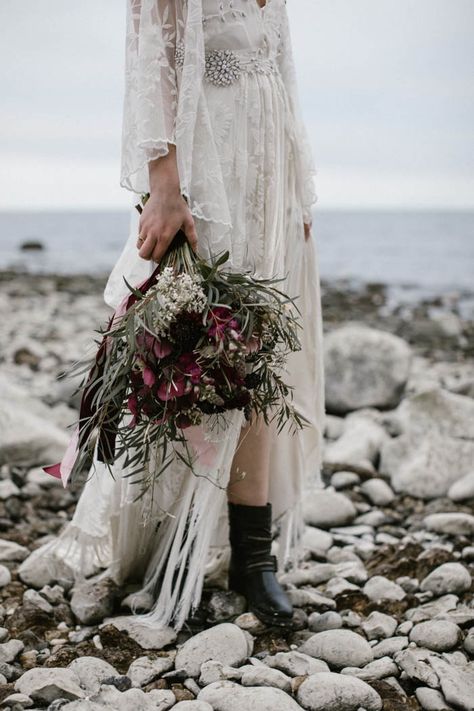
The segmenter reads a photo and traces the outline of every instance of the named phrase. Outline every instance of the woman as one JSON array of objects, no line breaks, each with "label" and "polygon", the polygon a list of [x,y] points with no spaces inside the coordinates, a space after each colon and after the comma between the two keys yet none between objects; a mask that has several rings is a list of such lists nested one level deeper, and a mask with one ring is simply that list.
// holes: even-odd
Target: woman
[{"label": "woman", "polygon": [[[303,318],[302,350],[290,356],[287,381],[294,385],[294,404],[310,424],[294,435],[256,421],[245,427],[241,410],[229,413],[223,431],[207,430],[203,434],[218,456],[195,477],[178,460],[159,477],[155,497],[138,500],[124,462],[116,462],[113,479],[100,462],[95,462],[73,517],[58,539],[43,546],[31,558],[45,557],[52,568],[67,562],[76,578],[100,571],[120,584],[139,580],[139,589],[127,600],[133,611],[149,609],[141,619],[179,629],[198,607],[204,582],[223,582],[246,596],[248,606],[263,622],[285,626],[291,624],[292,607],[276,576],[277,568],[297,563],[302,551],[302,498],[307,487],[318,486],[324,413],[319,280],[315,247],[311,234],[311,207],[316,200],[311,150],[300,112],[285,0],[178,0],[128,0],[121,185],[132,192],[130,239],[109,278],[105,292],[106,303],[115,308],[127,292],[123,277],[136,285],[150,274],[181,227],[191,245],[204,257],[229,249],[228,269],[251,272],[258,277],[286,277],[283,289],[296,297]],[[272,524],[279,529],[277,556],[272,555]],[[141,215],[134,207],[145,192],[151,193]]]}]

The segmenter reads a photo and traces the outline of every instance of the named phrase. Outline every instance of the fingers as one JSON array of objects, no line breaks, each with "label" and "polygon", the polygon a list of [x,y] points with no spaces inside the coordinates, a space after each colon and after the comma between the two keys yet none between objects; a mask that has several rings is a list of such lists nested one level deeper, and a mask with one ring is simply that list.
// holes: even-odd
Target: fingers
[{"label": "fingers", "polygon": [[190,212],[184,221],[182,228],[193,251],[197,251],[198,243],[198,238],[193,218]]},{"label": "fingers", "polygon": [[156,243],[156,237],[153,236],[152,233],[149,233],[146,238],[144,242],[140,246],[138,254],[142,258],[148,260],[150,259],[154,250]]}]

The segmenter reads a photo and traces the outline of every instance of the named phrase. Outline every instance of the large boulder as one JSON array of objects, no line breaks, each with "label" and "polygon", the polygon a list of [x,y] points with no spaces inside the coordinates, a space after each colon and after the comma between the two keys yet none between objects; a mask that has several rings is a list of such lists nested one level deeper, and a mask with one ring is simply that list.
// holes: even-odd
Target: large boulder
[{"label": "large boulder", "polygon": [[433,389],[418,394],[404,400],[394,415],[400,435],[383,443],[381,453],[380,471],[391,479],[391,484],[395,491],[408,494],[419,498],[428,499],[446,496],[453,483],[471,472],[474,459],[474,400],[439,389]]},{"label": "large boulder", "polygon": [[30,396],[26,391],[7,380],[4,376],[0,376],[0,466],[4,464],[17,464],[23,466],[33,466],[54,463],[61,459],[69,442],[69,435],[57,426],[52,409]]},{"label": "large boulder", "polygon": [[389,438],[385,430],[376,420],[372,411],[353,413],[345,418],[343,432],[340,438],[326,446],[324,450],[324,467],[328,470],[334,471],[349,470],[372,474],[375,470],[373,464],[377,461],[382,444]]},{"label": "large boulder", "polygon": [[412,353],[408,344],[398,337],[386,332],[377,330],[355,323],[350,323],[329,333],[325,339],[325,354],[326,405],[329,411],[335,413],[344,413],[365,407],[374,407],[383,409],[396,407],[401,399],[409,375],[412,358]]},{"label": "large boulder", "polygon": [[423,436],[428,433],[434,431],[440,434],[455,438],[474,440],[474,400],[469,397],[452,393],[440,388],[431,388],[404,399],[394,414],[394,418],[398,421],[401,433],[413,433],[419,436]]}]

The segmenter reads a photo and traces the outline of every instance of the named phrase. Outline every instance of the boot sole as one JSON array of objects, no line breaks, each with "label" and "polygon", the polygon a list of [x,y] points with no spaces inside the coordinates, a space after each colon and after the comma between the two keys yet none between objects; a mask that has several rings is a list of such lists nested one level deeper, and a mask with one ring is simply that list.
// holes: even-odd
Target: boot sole
[{"label": "boot sole", "polygon": [[261,622],[270,627],[276,627],[282,629],[290,630],[293,629],[293,617],[286,617],[275,615],[268,614],[255,609],[249,608],[248,611],[253,613]]}]

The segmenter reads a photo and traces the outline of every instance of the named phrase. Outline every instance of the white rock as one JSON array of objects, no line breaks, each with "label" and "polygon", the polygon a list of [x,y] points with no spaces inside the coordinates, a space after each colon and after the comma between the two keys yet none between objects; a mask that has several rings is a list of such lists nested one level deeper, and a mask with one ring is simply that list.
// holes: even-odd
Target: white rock
[{"label": "white rock", "polygon": [[411,679],[423,683],[432,688],[439,688],[439,680],[430,663],[432,652],[422,649],[416,648],[406,649],[395,654],[394,660],[400,669]]},{"label": "white rock", "polygon": [[344,578],[340,577],[334,577],[326,584],[325,593],[334,599],[338,596],[349,592],[358,590],[359,586],[353,584],[348,581]]},{"label": "white rock", "polygon": [[99,626],[100,628],[108,624],[112,624],[119,630],[126,631],[132,639],[140,645],[143,649],[150,650],[159,650],[175,641],[177,637],[176,631],[171,627],[155,627],[145,623],[141,622],[133,616],[122,616],[105,619],[103,624]]},{"label": "white rock", "polygon": [[22,561],[29,555],[29,551],[26,547],[9,540],[4,539],[0,539],[0,561]]},{"label": "white rock", "polygon": [[414,625],[415,624],[411,621],[407,621],[400,623],[400,624],[397,629],[397,634],[401,636],[405,636],[406,635],[410,632]]},{"label": "white rock", "polygon": [[452,393],[440,387],[429,389],[404,399],[397,410],[396,415],[404,432],[412,432],[420,436],[430,431],[435,431],[440,434],[462,439],[469,439],[474,440],[474,400],[469,397]]},{"label": "white rock", "polygon": [[142,687],[160,677],[165,672],[171,669],[174,664],[174,660],[171,655],[162,657],[152,658],[146,656],[140,657],[132,662],[128,668],[127,675],[131,680],[133,687]]},{"label": "white rock", "polygon": [[383,707],[382,701],[378,693],[362,680],[349,676],[328,672],[309,676],[299,687],[297,693],[297,700],[307,711],[358,711],[361,707],[368,711],[380,711]]},{"label": "white rock", "polygon": [[442,659],[432,656],[430,660],[431,664],[439,679],[441,686],[441,690],[448,703],[465,711],[472,711],[473,707],[474,691],[474,672],[471,667],[469,669],[451,665]]},{"label": "white rock", "polygon": [[0,704],[1,707],[14,707],[15,704],[22,708],[31,708],[34,704],[33,700],[28,696],[24,694],[18,693],[13,693],[6,697]]},{"label": "white rock", "polygon": [[275,655],[265,657],[263,661],[267,666],[278,669],[292,677],[299,676],[305,676],[324,671],[329,671],[329,667],[324,661],[316,659],[306,654],[296,651],[280,652]]},{"label": "white rock", "polygon": [[39,590],[40,594],[52,604],[58,604],[64,601],[64,592],[63,588],[59,585],[49,586],[51,585],[46,585]]},{"label": "white rock", "polygon": [[14,661],[17,655],[21,653],[24,648],[24,643],[20,640],[16,639],[12,639],[7,642],[0,644],[0,663],[9,663]]},{"label": "white rock", "polygon": [[333,536],[328,532],[313,526],[305,526],[303,537],[303,546],[312,553],[320,554],[326,552],[333,544]]},{"label": "white rock", "polygon": [[373,660],[374,656],[371,648],[368,642],[363,637],[352,631],[343,629],[336,629],[317,633],[308,638],[299,649],[299,651],[326,662],[332,667],[338,669],[349,666],[359,667],[364,666]]},{"label": "white rock", "polygon": [[373,611],[364,621],[361,626],[368,640],[391,637],[393,636],[398,625],[397,621],[393,617],[377,611]]},{"label": "white rock", "polygon": [[193,700],[186,700],[179,702],[173,706],[174,711],[213,711],[213,707],[205,701]]},{"label": "white rock", "polygon": [[233,623],[251,634],[256,635],[261,634],[266,628],[265,624],[251,612],[243,613],[233,620]]},{"label": "white rock", "polygon": [[240,680],[244,669],[247,665],[237,668],[227,665],[225,665],[218,661],[210,660],[203,663],[200,668],[199,685],[202,686],[206,686],[217,681],[230,680]]},{"label": "white rock", "polygon": [[396,492],[403,492],[419,498],[428,499],[445,496],[453,483],[472,471],[474,456],[474,399],[467,397],[453,394],[438,388],[419,393],[404,400],[398,409],[397,414],[403,434],[385,442],[381,452],[380,472],[384,475],[390,476],[392,486]]},{"label": "white rock", "polygon": [[49,614],[53,614],[53,608],[51,604],[41,595],[35,590],[31,589],[26,589],[23,595],[23,602],[28,603],[33,606]]},{"label": "white rock", "polygon": [[21,564],[18,569],[18,574],[20,578],[26,585],[36,588],[41,588],[47,585],[53,585],[58,582],[64,589],[69,589],[74,580],[74,573],[64,560],[51,556],[47,557],[48,565],[45,565],[45,556],[50,545],[53,541],[48,541],[30,554]]},{"label": "white rock", "polygon": [[474,498],[474,471],[471,471],[452,484],[448,492],[448,496],[454,501],[459,502],[467,499]]},{"label": "white rock", "polygon": [[373,478],[366,481],[361,485],[361,492],[370,500],[373,505],[380,506],[386,506],[394,500],[395,494],[387,483],[387,482],[382,479]]},{"label": "white rock", "polygon": [[359,583],[364,583],[367,579],[367,571],[360,560],[354,561],[349,561],[336,564],[326,563],[313,563],[304,568],[298,568],[281,576],[280,581],[298,586],[305,585],[312,585],[316,586],[327,581],[336,576],[343,576],[349,580]]},{"label": "white rock", "polygon": [[329,630],[342,628],[343,622],[340,614],[334,611],[330,611],[322,613],[315,612],[310,615],[308,619],[308,628],[313,632],[320,632]]},{"label": "white rock", "polygon": [[470,470],[474,456],[474,442],[467,440],[460,440],[433,432],[429,432],[421,438],[415,433],[404,434],[389,441],[383,445],[381,453],[380,474],[389,476],[392,488],[399,493],[406,493],[416,498],[427,499],[439,498],[446,495],[452,483]]},{"label": "white rock", "polygon": [[337,546],[333,546],[327,553],[327,561],[333,563],[339,563],[350,562],[357,563],[361,564],[362,562],[360,558],[354,551],[351,546],[350,550],[348,547],[341,548]]},{"label": "white rock", "polygon": [[307,494],[304,500],[304,516],[306,523],[323,529],[327,529],[336,526],[341,526],[352,522],[357,514],[356,510],[353,504],[347,497],[340,493],[329,490],[311,490]]},{"label": "white rock", "polygon": [[11,581],[11,575],[10,571],[6,566],[2,565],[0,565],[0,588],[2,588],[9,584]]},{"label": "white rock", "polygon": [[409,640],[420,647],[424,647],[437,652],[448,651],[457,645],[461,637],[461,632],[458,626],[447,620],[434,620],[422,622],[414,626],[409,635]]},{"label": "white rock", "polygon": [[405,341],[391,334],[354,323],[345,325],[326,335],[325,342],[326,399],[328,408],[331,412],[342,413],[366,407],[387,408],[397,406],[408,378],[412,357],[411,349]]},{"label": "white rock", "polygon": [[94,694],[98,692],[104,679],[112,677],[118,676],[118,673],[111,664],[100,658],[88,656],[83,656],[75,659],[68,665],[68,669],[75,674],[79,681],[79,685],[89,694]]},{"label": "white rock", "polygon": [[[171,690],[163,689],[153,689],[146,693],[147,700],[151,702],[153,711],[167,711],[176,705],[176,698]],[[122,711],[128,711],[129,706]]]},{"label": "white rock", "polygon": [[332,440],[338,439],[342,434],[344,427],[344,418],[329,414],[326,414],[325,419],[324,435],[327,439]]},{"label": "white rock", "polygon": [[364,594],[371,600],[375,602],[383,600],[402,600],[406,595],[405,591],[396,583],[382,576],[374,576],[368,580],[363,589]]},{"label": "white rock", "polygon": [[73,701],[65,704],[60,707],[62,711],[103,711],[103,706],[92,701],[87,699],[81,699],[79,700]]},{"label": "white rock", "polygon": [[348,667],[341,670],[341,673],[356,677],[365,681],[371,681],[392,676],[398,676],[399,672],[398,668],[394,661],[388,657],[381,657],[368,664],[361,669],[354,667]]},{"label": "white rock", "polygon": [[437,513],[425,517],[424,524],[427,529],[435,532],[457,536],[459,535],[474,536],[474,516],[466,513]]},{"label": "white rock", "polygon": [[175,665],[177,669],[184,669],[187,675],[193,677],[199,676],[200,667],[203,662],[210,660],[216,660],[231,666],[242,664],[253,651],[253,637],[234,624],[230,623],[222,623],[198,633],[187,640],[177,651]]},{"label": "white rock", "polygon": [[69,669],[50,667],[38,667],[24,672],[15,682],[15,690],[28,696],[38,703],[48,704],[58,698],[64,698],[72,700],[81,699],[85,697],[85,693],[79,685],[77,676]]},{"label": "white rock", "polygon": [[386,656],[392,656],[407,647],[409,642],[408,637],[404,636],[397,636],[382,640],[382,641],[372,647],[373,656],[377,659]]},{"label": "white rock", "polygon": [[242,674],[241,683],[244,686],[265,686],[277,688],[287,692],[291,692],[291,679],[286,674],[279,670],[274,668],[269,668],[265,665],[260,666],[254,666],[248,669]]},{"label": "white rock", "polygon": [[464,640],[464,648],[468,654],[472,657],[474,657],[474,628],[471,628],[468,632]]},{"label": "white rock", "polygon": [[51,409],[30,397],[26,392],[8,382],[5,377],[0,376],[0,465],[6,463],[27,466],[34,466],[54,463],[61,460],[69,440],[69,436],[53,423]]},{"label": "white rock", "polygon": [[153,690],[147,693],[140,689],[136,688],[129,689],[124,692],[120,692],[114,687],[110,685],[102,685],[99,693],[91,699],[96,703],[101,704],[101,707],[111,708],[115,711],[166,711],[172,707],[176,702],[176,698],[172,692],[168,690]]},{"label": "white rock", "polygon": [[362,411],[353,413],[346,417],[344,431],[339,439],[327,445],[324,451],[324,468],[334,471],[347,469],[358,468],[363,472],[373,470],[373,465],[377,459],[382,445],[388,436],[383,427],[375,421],[374,416],[369,412]]},{"label": "white rock", "polygon": [[84,582],[76,583],[71,592],[71,610],[80,622],[87,625],[94,624],[101,622],[112,612],[117,593],[116,584],[108,578],[97,580],[87,580]]},{"label": "white rock", "polygon": [[388,522],[388,518],[386,514],[382,511],[378,509],[373,509],[357,517],[354,524],[365,524],[370,526],[373,528],[377,528],[382,525]]},{"label": "white rock", "polygon": [[426,687],[418,687],[415,691],[416,698],[424,711],[450,711],[453,707],[448,705],[443,695],[437,690]]},{"label": "white rock", "polygon": [[354,472],[350,471],[337,471],[332,475],[331,480],[331,485],[334,489],[339,490],[349,488],[360,483],[360,478],[358,474]]},{"label": "white rock", "polygon": [[8,480],[0,480],[0,500],[5,500],[12,496],[17,496],[20,494],[20,490],[11,480],[7,479]]},{"label": "white rock", "polygon": [[437,599],[424,604],[406,611],[405,616],[408,620],[416,623],[431,619],[441,615],[443,616],[447,613],[455,609],[459,600],[456,595],[445,595]]},{"label": "white rock", "polygon": [[430,573],[421,583],[420,588],[423,592],[429,591],[438,596],[444,595],[448,593],[455,594],[460,594],[470,589],[472,581],[469,571],[460,563],[452,562],[454,563],[446,563],[439,566]]},{"label": "white rock", "polygon": [[289,589],[287,593],[292,605],[296,607],[312,606],[316,607],[320,607],[326,610],[332,610],[336,608],[336,603],[330,597],[320,594],[314,589]]},{"label": "white rock", "polygon": [[285,692],[278,689],[267,687],[243,687],[233,681],[220,681],[211,684],[202,689],[198,696],[198,700],[207,701],[215,711],[301,711],[301,707]]}]

